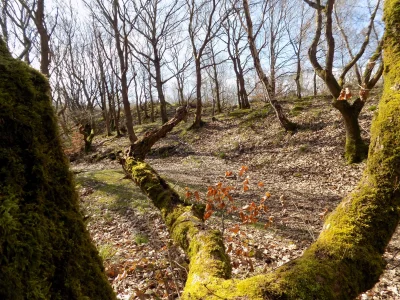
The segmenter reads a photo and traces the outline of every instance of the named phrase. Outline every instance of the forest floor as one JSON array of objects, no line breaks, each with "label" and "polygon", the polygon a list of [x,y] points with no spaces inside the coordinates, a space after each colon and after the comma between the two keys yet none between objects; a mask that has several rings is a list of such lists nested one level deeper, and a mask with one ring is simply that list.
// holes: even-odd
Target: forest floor
[{"label": "forest floor", "polygon": [[[197,191],[203,201],[208,187],[219,183],[236,188],[232,191],[233,201],[230,205],[247,210],[253,201],[258,206],[261,198],[267,195],[266,210],[258,216],[257,223],[243,224],[239,214],[218,210],[206,222],[212,226],[224,231],[226,247],[231,256],[234,278],[241,278],[272,270],[297,257],[317,238],[322,227],[325,216],[335,208],[343,197],[353,189],[361,176],[365,163],[346,165],[343,156],[345,137],[344,126],[339,114],[330,104],[328,98],[309,99],[288,101],[283,104],[291,119],[301,125],[301,129],[294,134],[285,132],[279,125],[269,106],[264,103],[254,103],[251,110],[235,110],[204,119],[206,125],[198,131],[188,131],[189,123],[181,123],[165,138],[156,144],[146,160],[157,171],[183,196],[189,191],[193,193]],[[130,179],[125,179],[122,169],[116,160],[105,159],[95,162],[102,153],[122,149],[128,145],[127,138],[96,136],[94,142],[94,152],[73,162],[72,166],[81,198],[81,207],[88,220],[88,227],[104,261],[107,275],[119,299],[178,299],[186,280],[188,262],[182,251],[173,245],[158,212]],[[400,235],[397,231],[388,247],[385,256],[388,264],[384,274],[374,288],[357,299],[400,299]],[[360,122],[365,140],[369,138],[370,122],[377,108],[378,95],[369,100],[361,114]],[[139,135],[160,125],[148,124],[134,128]],[[243,177],[238,174],[243,165],[248,168]],[[248,191],[242,183],[247,179]]]}]

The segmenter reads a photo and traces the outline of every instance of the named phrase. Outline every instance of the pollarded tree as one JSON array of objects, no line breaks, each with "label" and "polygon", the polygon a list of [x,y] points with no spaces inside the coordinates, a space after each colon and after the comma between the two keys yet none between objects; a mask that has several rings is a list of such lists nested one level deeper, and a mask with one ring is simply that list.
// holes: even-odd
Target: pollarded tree
[{"label": "pollarded tree", "polygon": [[[379,67],[374,76],[371,75],[375,65],[381,55],[382,45],[379,43],[375,51],[370,58],[365,70],[360,89],[359,96],[351,103],[345,100],[347,98],[344,90],[346,81],[346,76],[364,54],[370,40],[370,35],[372,31],[375,17],[379,7],[380,1],[377,2],[375,9],[371,15],[366,34],[364,39],[357,53],[350,52],[350,60],[343,68],[337,81],[334,74],[335,42],[333,28],[333,15],[335,0],[328,0],[325,5],[322,5],[320,0],[314,2],[307,0],[303,0],[316,10],[316,29],[314,38],[308,52],[311,63],[316,73],[326,84],[333,99],[332,105],[341,113],[345,124],[346,134],[345,157],[348,163],[354,163],[362,160],[366,157],[368,148],[362,139],[358,118],[361,111],[368,97],[369,90],[373,88],[381,76],[383,70],[383,66]],[[319,49],[321,36],[323,28],[325,28],[325,36],[327,47],[325,61],[325,66],[323,67],[317,57],[317,53]]]},{"label": "pollarded tree", "polygon": [[202,209],[181,200],[177,193],[148,165],[138,156],[133,153],[126,158],[124,167],[144,192],[160,210],[173,238],[185,251],[190,259],[189,272],[182,299],[353,299],[360,293],[369,289],[377,282],[385,266],[385,262],[382,256],[399,222],[400,190],[398,189],[400,174],[400,140],[398,136],[400,129],[400,30],[400,0],[385,0],[385,12],[386,31],[384,43],[385,84],[377,115],[372,123],[370,148],[366,168],[360,181],[352,193],[346,196],[336,209],[326,219],[322,232],[316,241],[304,252],[303,256],[284,265],[273,272],[241,280],[231,278],[231,264],[224,248],[221,233],[210,229],[204,224]]},{"label": "pollarded tree", "polygon": [[24,63],[13,59],[9,53],[4,42],[0,39],[0,218],[0,299],[116,299],[105,275],[101,260],[84,225],[83,217],[79,210],[77,195],[67,161],[62,149],[53,109],[51,104],[49,84],[44,76]]}]

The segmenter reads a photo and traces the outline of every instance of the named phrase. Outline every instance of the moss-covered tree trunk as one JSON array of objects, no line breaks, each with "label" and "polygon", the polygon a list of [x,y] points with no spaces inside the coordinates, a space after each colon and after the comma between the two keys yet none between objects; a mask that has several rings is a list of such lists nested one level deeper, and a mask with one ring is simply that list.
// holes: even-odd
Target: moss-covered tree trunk
[{"label": "moss-covered tree trunk", "polygon": [[367,165],[362,178],[353,192],[346,196],[336,209],[326,220],[322,231],[316,242],[307,249],[302,257],[288,263],[271,273],[263,274],[242,280],[230,280],[231,270],[229,259],[225,252],[220,232],[208,229],[202,219],[203,209],[184,202],[151,167],[130,157],[125,160],[125,168],[142,190],[160,210],[173,239],[185,250],[190,260],[189,273],[182,299],[352,299],[362,292],[372,288],[383,271],[385,262],[382,256],[400,219],[400,87],[400,0],[385,0],[385,18],[387,29],[385,40],[385,84],[384,93],[379,105],[378,113],[372,124],[370,145]]},{"label": "moss-covered tree trunk", "polygon": [[79,129],[79,132],[83,135],[84,145],[84,149],[85,153],[89,153],[91,151],[93,139],[95,135],[94,130],[90,124],[88,123],[84,124],[86,125],[81,125]]},{"label": "moss-covered tree trunk", "polygon": [[115,297],[104,273],[102,262],[86,230],[78,205],[78,197],[74,189],[74,183],[59,141],[55,116],[51,104],[49,85],[43,75],[27,66],[25,63],[12,59],[0,38],[0,225],[0,299],[114,299]]},{"label": "moss-covered tree trunk", "polygon": [[360,162],[366,158],[368,153],[368,148],[366,144],[363,140],[361,136],[361,132],[359,123],[358,118],[361,111],[365,103],[365,102],[358,98],[351,104],[344,100],[333,100],[333,106],[340,111],[344,121],[346,133],[345,154],[345,158],[348,163],[356,163]]}]

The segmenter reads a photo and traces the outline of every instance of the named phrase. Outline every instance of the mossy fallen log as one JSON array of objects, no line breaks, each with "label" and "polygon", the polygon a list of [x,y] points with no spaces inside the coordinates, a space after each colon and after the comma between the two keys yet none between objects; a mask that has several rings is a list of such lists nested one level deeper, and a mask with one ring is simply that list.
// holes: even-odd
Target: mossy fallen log
[{"label": "mossy fallen log", "polygon": [[101,259],[86,230],[78,205],[78,197],[75,191],[72,177],[58,137],[55,115],[51,105],[49,85],[44,76],[20,61],[14,60],[8,52],[4,43],[0,37],[0,261],[0,299],[116,299],[104,272]]},{"label": "mossy fallen log", "polygon": [[202,219],[202,214],[192,206],[184,202],[149,165],[129,156],[125,162],[125,169],[142,190],[160,210],[174,241],[180,245],[188,255],[190,260],[189,273],[182,299],[353,299],[362,292],[372,288],[382,274],[385,264],[382,256],[399,221],[400,215],[400,47],[400,0],[385,0],[385,21],[387,27],[384,46],[385,76],[385,87],[378,111],[371,128],[371,140],[367,165],[361,180],[352,193],[345,197],[336,209],[326,220],[322,231],[316,242],[311,245],[301,257],[284,265],[273,272],[241,280],[230,279],[230,264],[219,233],[207,228]]}]

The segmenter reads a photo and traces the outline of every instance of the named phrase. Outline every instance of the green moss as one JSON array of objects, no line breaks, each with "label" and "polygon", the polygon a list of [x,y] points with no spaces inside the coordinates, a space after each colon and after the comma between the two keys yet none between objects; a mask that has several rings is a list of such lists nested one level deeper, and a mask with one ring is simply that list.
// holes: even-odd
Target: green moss
[{"label": "green moss", "polygon": [[[192,210],[182,204],[172,205],[168,194],[164,194],[168,202],[160,201],[154,193],[151,198],[162,204],[161,209],[166,209],[166,215],[172,215],[168,222],[170,231],[175,240],[179,242],[190,257],[190,271],[182,299],[353,299],[360,293],[372,287],[377,281],[384,267],[383,253],[400,219],[400,194],[398,190],[400,174],[400,140],[397,135],[400,130],[400,94],[396,87],[400,80],[400,48],[397,43],[400,39],[400,0],[386,0],[385,5],[385,19],[390,27],[386,36],[385,51],[385,86],[384,95],[379,105],[378,113],[372,125],[371,142],[367,166],[362,179],[356,189],[344,199],[335,211],[330,214],[318,239],[300,258],[284,265],[271,274],[256,276],[242,281],[229,279],[230,272],[229,261],[224,251],[220,234],[206,228],[200,218],[195,215]],[[136,172],[137,182],[145,187],[151,181],[150,187],[142,190],[157,190],[163,183],[146,179],[145,183],[141,178],[140,172]],[[143,166],[148,171],[147,178],[157,178],[156,172]]]},{"label": "green moss", "polygon": [[234,118],[242,117],[250,113],[251,111],[251,109],[236,109],[233,111],[229,112],[228,116],[229,115],[231,117],[236,117]]},{"label": "green moss", "polygon": [[346,137],[345,150],[345,154],[344,152],[345,159],[348,164],[357,163],[361,162],[362,161],[367,158],[368,151],[368,147],[362,139],[356,139],[347,134]]},{"label": "green moss", "polygon": [[86,230],[78,206],[78,198],[75,192],[71,174],[68,169],[68,164],[62,150],[50,97],[48,82],[40,73],[32,69],[22,62],[13,60],[6,50],[4,43],[0,40],[0,220],[0,299],[111,299],[115,297],[103,271],[102,262]]},{"label": "green moss", "polygon": [[135,235],[134,240],[137,245],[140,245],[145,244],[149,242],[149,240],[148,236],[144,235],[139,233]]},{"label": "green moss", "polygon": [[115,247],[111,244],[106,243],[108,244],[99,245],[99,254],[101,258],[105,261],[110,260],[114,257],[117,251]]}]

